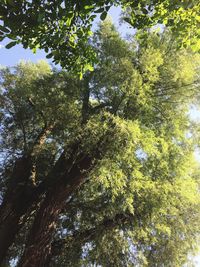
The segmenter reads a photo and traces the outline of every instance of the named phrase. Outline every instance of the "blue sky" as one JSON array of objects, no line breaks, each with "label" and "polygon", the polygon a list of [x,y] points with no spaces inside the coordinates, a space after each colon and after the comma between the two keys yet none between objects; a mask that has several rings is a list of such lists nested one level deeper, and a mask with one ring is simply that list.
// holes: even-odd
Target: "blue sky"
[{"label": "blue sky", "polygon": [[[34,53],[29,49],[25,49],[20,45],[18,45],[9,49],[4,48],[4,47],[9,41],[10,40],[6,40],[0,43],[0,65],[7,66],[13,66],[17,64],[20,60],[29,60],[33,62],[36,62],[41,59],[45,59],[45,52],[38,50],[36,54],[32,54]],[[115,24],[119,29],[122,35],[126,35],[123,33],[134,34],[134,30],[132,29],[127,25],[122,25],[120,26],[118,22],[120,13],[121,12],[119,8],[111,8],[110,12],[109,12]],[[191,115],[193,119],[200,121],[200,113],[196,108],[192,108],[194,109],[191,109]],[[196,266],[195,264],[196,267],[200,267],[200,256],[196,257],[195,256]],[[97,26],[98,21],[97,19],[96,24]],[[48,62],[52,62],[50,61],[48,60]]]}]

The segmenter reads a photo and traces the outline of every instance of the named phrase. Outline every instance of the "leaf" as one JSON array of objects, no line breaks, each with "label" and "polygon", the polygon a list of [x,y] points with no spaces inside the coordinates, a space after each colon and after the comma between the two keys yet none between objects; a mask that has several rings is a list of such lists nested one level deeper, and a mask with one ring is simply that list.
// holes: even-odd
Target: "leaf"
[{"label": "leaf", "polygon": [[48,47],[45,47],[44,49],[47,54],[49,49],[48,48]]},{"label": "leaf", "polygon": [[32,47],[32,51],[35,55],[36,54],[38,46],[37,48],[37,46],[33,48]]},{"label": "leaf", "polygon": [[104,8],[100,8],[96,10],[95,9],[94,13],[100,13],[104,12]]},{"label": "leaf", "polygon": [[11,32],[5,27],[1,25],[0,26],[0,30],[6,33],[7,33]]},{"label": "leaf", "polygon": [[90,20],[94,20],[96,17],[96,15],[91,15],[90,18]]},{"label": "leaf", "polygon": [[95,7],[91,5],[88,5],[84,6],[85,11],[86,10],[89,10],[94,8]]},{"label": "leaf", "polygon": [[106,6],[105,8],[107,12],[108,12],[111,7],[112,6]]},{"label": "leaf", "polygon": [[74,13],[69,13],[66,21],[66,26],[69,27],[71,26],[72,20],[74,16]]},{"label": "leaf", "polygon": [[102,21],[106,19],[107,15],[107,12],[105,11],[101,14],[100,18]]},{"label": "leaf", "polygon": [[94,69],[94,67],[92,65],[88,64],[87,63],[84,67],[84,72],[88,70],[91,71],[95,70]]},{"label": "leaf", "polygon": [[4,47],[8,49],[9,49],[16,45],[17,43],[17,41],[13,41],[9,43]]},{"label": "leaf", "polygon": [[11,34],[8,34],[6,37],[10,38],[8,39],[16,40],[17,39],[15,35]]},{"label": "leaf", "polygon": [[143,7],[142,11],[144,14],[148,14],[148,10],[144,8]]},{"label": "leaf", "polygon": [[10,5],[14,6],[15,4],[13,0],[7,0],[7,3]]},{"label": "leaf", "polygon": [[50,53],[46,56],[46,58],[50,58],[54,55],[51,53]]},{"label": "leaf", "polygon": [[39,13],[37,20],[38,23],[42,22],[43,18],[45,17],[45,13],[43,12],[44,13]]},{"label": "leaf", "polygon": [[123,20],[128,23],[131,24],[131,19],[127,17],[124,17]]}]

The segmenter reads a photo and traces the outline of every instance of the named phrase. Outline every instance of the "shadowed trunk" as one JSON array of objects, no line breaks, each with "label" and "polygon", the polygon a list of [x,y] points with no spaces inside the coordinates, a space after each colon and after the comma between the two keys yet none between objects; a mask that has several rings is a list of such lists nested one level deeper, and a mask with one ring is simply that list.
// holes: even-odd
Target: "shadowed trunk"
[{"label": "shadowed trunk", "polygon": [[[18,267],[45,267],[48,260],[48,258],[51,253],[51,247],[52,239],[54,235],[58,218],[60,213],[66,202],[66,199],[84,182],[87,177],[88,172],[91,167],[93,167],[93,162],[91,157],[86,155],[85,157],[81,157],[81,160],[80,160],[72,166],[69,171],[69,168],[60,181],[57,181],[57,185],[49,190],[44,201],[41,206],[39,211],[36,216],[27,242],[26,248],[19,264]],[[71,157],[68,161],[69,165],[73,162]]]},{"label": "shadowed trunk", "polygon": [[107,132],[106,130],[96,144],[93,144],[93,148],[86,150],[82,147],[83,141],[81,138],[71,146],[70,155],[64,151],[49,178],[45,182],[45,187],[48,188],[45,198],[38,212],[37,213],[28,237],[25,248],[24,254],[19,262],[18,267],[45,267],[51,254],[51,247],[59,215],[66,204],[66,200],[88,179],[90,171],[95,167],[97,163],[105,154],[107,150],[108,152],[110,141],[111,143],[114,137],[109,134],[114,131],[112,130],[115,125],[111,118],[107,121],[110,123],[110,127]]},{"label": "shadowed trunk", "polygon": [[0,266],[3,260],[6,256],[7,251],[10,246],[14,241],[16,235],[21,227],[20,220],[22,216],[26,214],[38,197],[39,190],[35,186],[35,181],[32,174],[35,167],[34,157],[38,154],[44,143],[48,134],[49,134],[53,127],[51,126],[47,128],[42,130],[29,153],[16,161],[8,187],[7,191],[4,198],[3,202],[0,207]]},{"label": "shadowed trunk", "polygon": [[22,215],[25,214],[29,205],[28,195],[26,195],[25,190],[28,187],[22,182],[28,180],[31,172],[32,166],[32,161],[30,157],[23,157],[17,161],[13,170],[13,175],[12,179],[15,180],[10,185],[5,195],[4,200],[0,208],[0,264],[4,258],[9,247],[13,242],[15,236],[18,232],[20,226],[19,222]]}]

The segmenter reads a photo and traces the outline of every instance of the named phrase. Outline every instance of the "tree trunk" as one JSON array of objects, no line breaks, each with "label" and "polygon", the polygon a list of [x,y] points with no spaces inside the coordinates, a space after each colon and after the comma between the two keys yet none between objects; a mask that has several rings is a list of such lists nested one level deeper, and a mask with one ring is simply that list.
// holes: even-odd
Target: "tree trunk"
[{"label": "tree trunk", "polygon": [[9,219],[5,221],[7,222],[0,228],[0,260],[1,264],[0,266],[2,266],[7,253],[7,251],[9,247],[12,243],[16,233],[18,232],[19,228],[19,223],[18,216],[12,215],[14,216],[9,216]]},{"label": "tree trunk", "polygon": [[[95,166],[98,160],[102,157],[109,147],[108,145],[110,141],[110,130],[107,130],[90,151],[86,151],[83,149],[81,145],[83,141],[81,138],[75,143],[71,147],[70,157],[66,157],[65,150],[62,154],[49,178],[45,182],[45,186],[48,190],[45,198],[39,210],[36,215],[33,225],[29,233],[28,239],[26,243],[24,254],[19,262],[18,267],[46,267],[46,262],[48,262],[51,251],[51,247],[59,214],[66,204],[66,200],[83,184],[88,177],[90,172]],[[110,120],[110,126],[112,126],[112,120]]]},{"label": "tree trunk", "polygon": [[34,203],[38,201],[41,194],[41,189],[39,188],[32,188],[29,193],[27,190],[25,190],[20,192],[19,191],[17,196],[15,195],[9,199],[8,198],[6,202],[1,208],[1,214],[0,221],[1,219],[0,232],[0,266],[1,266],[3,259],[6,257],[7,251],[10,246],[14,242],[15,236],[16,236],[23,225],[23,215],[24,215],[31,211],[32,208]]},{"label": "tree trunk", "polygon": [[13,175],[11,183],[6,193],[2,204],[0,207],[0,265],[4,258],[9,247],[13,242],[15,236],[18,232],[19,228],[19,224],[20,218],[22,214],[27,211],[27,206],[29,201],[25,195],[25,186],[22,181],[28,179],[32,165],[30,157],[23,157],[17,161],[13,170]]},{"label": "tree trunk", "polygon": [[[45,267],[48,260],[48,258],[51,253],[51,245],[55,231],[58,218],[60,213],[66,202],[66,200],[85,180],[87,176],[87,173],[92,166],[93,165],[92,160],[89,156],[86,156],[79,161],[79,162],[74,164],[63,176],[61,180],[57,181],[57,185],[49,190],[44,201],[41,206],[37,214],[35,219],[31,230],[24,253],[19,263],[18,267]],[[69,162],[73,161],[69,158]]]},{"label": "tree trunk", "polygon": [[3,260],[6,256],[8,249],[13,242],[16,235],[21,227],[20,220],[23,215],[25,215],[39,195],[39,191],[35,187],[35,181],[31,180],[33,168],[35,167],[34,162],[34,158],[38,153],[45,141],[47,136],[52,129],[53,126],[51,126],[42,130],[28,154],[17,160],[15,164],[7,191],[4,198],[3,202],[0,207],[0,267]]},{"label": "tree trunk", "polygon": [[[65,156],[65,152],[63,152],[60,157],[57,161],[52,170],[38,187],[34,187],[24,182],[29,179],[29,172],[31,169],[32,164],[31,157],[27,158],[24,157],[18,160],[13,171],[18,182],[17,184],[14,180],[6,194],[3,202],[0,208],[0,267],[3,260],[6,256],[8,248],[12,245],[15,237],[19,231],[22,225],[20,222],[22,216],[26,214],[30,210],[34,203],[39,201],[41,195],[52,188],[68,169],[70,169],[74,161],[74,157],[67,159]],[[72,147],[72,154],[73,156],[78,145],[74,144]]]}]

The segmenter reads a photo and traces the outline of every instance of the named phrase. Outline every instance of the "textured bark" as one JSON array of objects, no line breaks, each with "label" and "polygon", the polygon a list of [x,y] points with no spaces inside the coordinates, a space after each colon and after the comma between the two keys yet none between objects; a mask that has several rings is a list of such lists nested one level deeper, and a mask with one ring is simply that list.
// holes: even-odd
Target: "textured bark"
[{"label": "textured bark", "polygon": [[[113,135],[110,139],[110,130],[107,131],[98,141],[93,147],[93,149],[84,151],[82,146],[83,140],[81,139],[71,146],[70,153],[70,158],[63,152],[54,169],[49,178],[44,181],[44,185],[48,190],[45,198],[39,210],[36,215],[33,225],[29,233],[28,239],[26,243],[25,250],[23,255],[19,262],[18,267],[46,267],[46,263],[49,259],[49,255],[51,254],[51,247],[59,214],[64,207],[68,198],[76,191],[78,187],[85,182],[89,175],[89,173],[95,166],[98,161],[105,153],[108,150],[110,141],[112,141]],[[110,127],[113,129],[114,124],[110,118]]]},{"label": "textured bark", "polygon": [[33,174],[35,166],[34,157],[38,154],[44,143],[53,126],[43,129],[34,143],[28,154],[17,160],[13,169],[9,185],[3,201],[0,207],[0,267],[3,260],[6,256],[7,251],[10,246],[14,241],[16,235],[21,227],[20,220],[22,216],[26,214],[36,199],[38,199],[40,190],[35,187],[35,182]]},{"label": "textured bark", "polygon": [[25,195],[25,186],[22,180],[26,180],[29,178],[32,165],[30,157],[23,157],[17,161],[13,170],[13,176],[9,187],[5,195],[4,200],[0,208],[0,264],[6,255],[8,247],[13,243],[14,238],[17,233],[19,229],[19,223],[21,215],[25,213],[27,209],[28,200]]},{"label": "textured bark", "polygon": [[[51,253],[51,246],[52,240],[54,235],[59,214],[64,206],[67,198],[84,182],[87,175],[87,171],[93,166],[92,159],[88,156],[81,157],[70,169],[68,167],[62,178],[58,181],[56,185],[49,190],[44,201],[41,206],[39,211],[37,214],[30,233],[24,253],[19,263],[18,267],[45,267]],[[67,166],[70,166],[73,161],[73,157],[68,160]]]},{"label": "textured bark", "polygon": [[[0,267],[2,262],[6,255],[7,251],[9,247],[14,241],[15,236],[19,231],[22,225],[21,220],[22,216],[26,214],[30,210],[34,203],[38,202],[40,200],[40,196],[51,188],[55,186],[58,180],[62,177],[66,170],[70,169],[73,163],[73,156],[70,160],[65,157],[65,152],[63,152],[50,173],[38,187],[33,186],[31,183],[26,183],[29,179],[32,169],[33,164],[32,161],[32,157],[24,157],[18,160],[15,165],[13,172],[15,180],[14,180],[6,194],[3,202],[0,208]],[[76,143],[72,148],[72,155],[77,148],[77,144]]]},{"label": "textured bark", "polygon": [[2,266],[3,260],[4,260],[7,253],[7,251],[9,247],[12,243],[13,237],[14,237],[16,232],[18,232],[19,228],[19,222],[16,216],[14,214],[13,216],[9,216],[9,219],[5,221],[7,222],[0,228],[0,258],[1,264],[0,266]]}]

